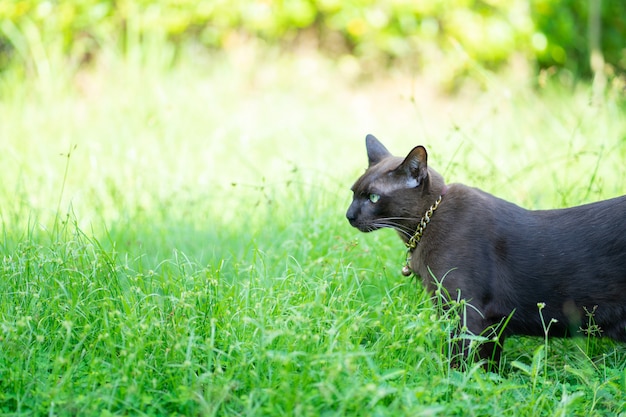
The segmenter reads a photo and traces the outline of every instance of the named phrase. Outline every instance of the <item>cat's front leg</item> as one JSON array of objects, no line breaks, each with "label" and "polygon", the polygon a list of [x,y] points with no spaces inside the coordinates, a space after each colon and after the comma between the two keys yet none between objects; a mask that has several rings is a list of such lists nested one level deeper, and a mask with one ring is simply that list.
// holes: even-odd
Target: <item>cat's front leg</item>
[{"label": "cat's front leg", "polygon": [[460,321],[458,326],[451,336],[451,366],[455,368],[466,370],[476,363],[480,361],[484,370],[492,372],[498,372],[505,336],[502,331],[501,323],[490,323],[481,316],[480,312],[474,306],[472,311],[464,311],[460,313]]}]

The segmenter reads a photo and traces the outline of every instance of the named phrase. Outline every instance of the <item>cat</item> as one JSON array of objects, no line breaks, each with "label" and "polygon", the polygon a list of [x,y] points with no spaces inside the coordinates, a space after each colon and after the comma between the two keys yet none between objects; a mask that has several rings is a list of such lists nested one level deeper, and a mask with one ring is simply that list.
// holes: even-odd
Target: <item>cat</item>
[{"label": "cat", "polygon": [[353,199],[346,214],[349,223],[364,233],[386,227],[395,229],[408,247],[404,275],[416,274],[432,294],[442,285],[449,300],[464,300],[471,306],[463,309],[461,320],[470,334],[485,336],[477,349],[471,349],[469,338],[455,337],[454,356],[465,358],[451,365],[467,364],[471,352],[475,353],[485,368],[497,371],[505,338],[512,335],[544,336],[547,328],[549,336],[568,337],[584,332],[626,342],[626,196],[565,209],[530,211],[473,187],[457,183],[446,185],[444,178],[427,164],[427,150],[422,146],[414,147],[405,158],[393,156],[378,139],[368,134],[366,141],[368,168],[352,187]]}]

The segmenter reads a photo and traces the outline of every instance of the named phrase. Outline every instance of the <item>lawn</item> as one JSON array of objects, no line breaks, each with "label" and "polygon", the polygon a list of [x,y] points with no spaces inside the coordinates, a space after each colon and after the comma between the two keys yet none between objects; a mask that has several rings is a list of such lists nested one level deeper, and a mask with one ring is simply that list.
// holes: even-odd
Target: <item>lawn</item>
[{"label": "lawn", "polygon": [[603,101],[591,104],[588,85],[531,87],[532,82],[484,74],[486,89],[468,89],[452,97],[443,95],[421,78],[393,71],[357,82],[346,69],[312,53],[284,55],[277,51],[245,48],[226,54],[185,54],[173,68],[155,51],[136,61],[107,55],[95,67],[71,77],[53,61],[45,74],[5,73],[0,82],[0,124],[2,180],[0,184],[0,255],[0,410],[3,415],[359,415],[521,415],[626,415],[626,348],[608,340],[517,338],[507,339],[502,373],[485,373],[478,365],[464,372],[450,369],[446,351],[450,321],[439,315],[420,285],[400,275],[405,247],[390,230],[365,235],[350,227],[343,216],[351,198],[350,185],[366,167],[364,136],[373,132],[398,156],[420,143],[429,148],[430,161],[449,181],[471,184],[530,209],[562,207],[624,194],[626,179],[626,108],[618,90],[610,90]]}]

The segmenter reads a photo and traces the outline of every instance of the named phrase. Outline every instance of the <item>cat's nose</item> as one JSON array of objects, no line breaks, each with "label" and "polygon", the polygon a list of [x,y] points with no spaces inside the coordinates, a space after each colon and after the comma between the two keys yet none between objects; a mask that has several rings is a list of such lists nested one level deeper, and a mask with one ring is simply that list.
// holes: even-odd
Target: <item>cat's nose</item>
[{"label": "cat's nose", "polygon": [[357,217],[357,210],[351,205],[347,211],[346,216],[347,220],[349,221],[352,226]]}]

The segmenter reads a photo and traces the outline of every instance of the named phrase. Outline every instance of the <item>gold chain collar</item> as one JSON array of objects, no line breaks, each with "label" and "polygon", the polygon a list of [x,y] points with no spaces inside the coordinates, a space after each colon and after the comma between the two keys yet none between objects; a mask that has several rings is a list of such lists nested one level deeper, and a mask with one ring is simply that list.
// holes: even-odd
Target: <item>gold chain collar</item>
[{"label": "gold chain collar", "polygon": [[405,276],[410,276],[413,272],[410,267],[411,255],[412,251],[416,248],[420,241],[422,237],[424,231],[429,223],[434,212],[438,207],[442,200],[442,196],[440,195],[435,202],[426,212],[421,219],[419,223],[415,233],[413,235],[405,244],[407,248],[406,259],[405,265],[402,269],[402,274]]}]

